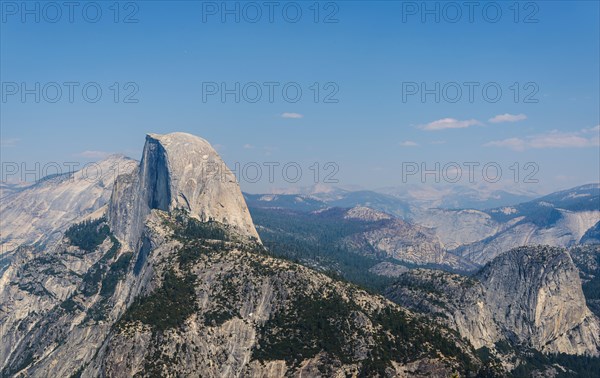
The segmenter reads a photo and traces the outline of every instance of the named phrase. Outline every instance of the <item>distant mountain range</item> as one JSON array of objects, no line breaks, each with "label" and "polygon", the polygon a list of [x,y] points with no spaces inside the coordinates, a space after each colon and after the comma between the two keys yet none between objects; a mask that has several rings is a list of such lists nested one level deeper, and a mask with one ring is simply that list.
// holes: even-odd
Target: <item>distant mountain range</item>
[{"label": "distant mountain range", "polygon": [[592,242],[597,239],[594,229],[600,221],[600,184],[590,184],[554,193],[521,203],[484,210],[470,209],[451,209],[431,208],[415,205],[391,195],[368,191],[358,191],[336,190],[314,195],[283,194],[269,195],[244,194],[250,209],[290,210],[305,212],[313,212],[333,207],[345,208],[364,207],[379,211],[394,216],[416,226],[424,227],[441,242],[443,248],[465,258],[475,264],[484,264],[505,251],[523,245],[547,244],[557,246],[567,247],[584,242]]},{"label": "distant mountain range", "polygon": [[503,189],[481,185],[477,186],[451,185],[419,185],[409,184],[393,187],[388,187],[372,190],[367,190],[350,187],[340,187],[318,184],[310,187],[282,189],[273,190],[272,194],[285,195],[295,195],[317,199],[331,204],[335,201],[341,201],[337,205],[344,207],[350,203],[366,205],[369,201],[373,204],[380,204],[384,207],[376,209],[400,215],[405,213],[410,206],[425,208],[456,209],[473,209],[482,210],[522,203],[540,197],[537,192],[523,188],[516,187]]}]

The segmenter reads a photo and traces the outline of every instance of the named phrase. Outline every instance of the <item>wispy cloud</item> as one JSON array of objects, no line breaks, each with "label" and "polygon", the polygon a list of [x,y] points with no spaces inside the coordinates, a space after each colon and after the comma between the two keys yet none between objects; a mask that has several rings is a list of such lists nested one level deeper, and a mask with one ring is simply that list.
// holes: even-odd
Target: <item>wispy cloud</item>
[{"label": "wispy cloud", "polygon": [[255,147],[254,145],[250,144],[244,144],[243,147],[245,149],[254,149]]},{"label": "wispy cloud", "polygon": [[102,159],[112,154],[111,152],[101,151],[87,150],[76,154],[76,156],[91,159]]},{"label": "wispy cloud", "polygon": [[445,144],[446,142],[447,141],[439,140],[438,141],[434,141],[430,142],[431,144],[438,145]]},{"label": "wispy cloud", "polygon": [[508,138],[508,139],[493,141],[484,144],[484,146],[489,147],[502,147],[509,148],[514,150],[521,151],[525,149],[527,144],[525,140],[518,138]]},{"label": "wispy cloud", "polygon": [[0,146],[5,147],[13,147],[17,145],[20,140],[19,138],[7,138],[3,139],[0,139]]},{"label": "wispy cloud", "polygon": [[299,113],[293,113],[285,112],[281,114],[282,119],[283,118],[290,119],[300,119],[304,117],[305,116]]},{"label": "wispy cloud", "polygon": [[419,144],[413,141],[404,141],[399,143],[399,145],[403,147],[415,147],[419,145]]},{"label": "wispy cloud", "polygon": [[466,120],[459,120],[452,118],[444,118],[439,120],[434,121],[427,124],[418,126],[420,129],[428,131],[435,131],[447,129],[452,129],[469,128],[467,127],[482,125],[480,121],[474,119]]},{"label": "wispy cloud", "polygon": [[499,115],[497,115],[494,117],[489,119],[488,121],[492,123],[516,122],[521,121],[527,119],[527,116],[524,114],[519,114],[515,115],[507,113]]},{"label": "wispy cloud", "polygon": [[597,129],[596,127],[589,129],[585,129],[580,132],[563,132],[555,130],[547,133],[534,135],[523,138],[512,138],[489,142],[483,145],[486,146],[503,147],[518,151],[522,151],[526,149],[568,148],[577,148],[600,147],[600,135],[594,135],[590,137],[586,135],[591,130]]},{"label": "wispy cloud", "polygon": [[596,126],[591,128],[585,129],[582,130],[583,133],[600,133],[600,124]]}]

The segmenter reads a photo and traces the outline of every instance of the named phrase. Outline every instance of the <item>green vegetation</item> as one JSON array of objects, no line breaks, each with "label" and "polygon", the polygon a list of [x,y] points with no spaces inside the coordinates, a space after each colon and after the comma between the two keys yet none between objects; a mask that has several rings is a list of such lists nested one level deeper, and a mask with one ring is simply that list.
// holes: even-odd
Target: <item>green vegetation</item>
[{"label": "green vegetation", "polygon": [[236,277],[231,273],[224,275],[219,275],[216,285],[211,294],[212,305],[212,309],[204,314],[204,322],[206,326],[219,326],[228,320],[233,319],[236,306],[239,300],[238,290],[237,286],[233,283]]},{"label": "green vegetation", "polygon": [[[36,359],[34,359],[33,352],[29,352],[22,356],[17,366],[13,368],[6,368],[0,372],[0,377],[7,377],[16,376],[16,374],[30,365],[35,362]],[[31,350],[30,348],[27,349]]]},{"label": "green vegetation", "polygon": [[[243,247],[227,229],[225,225],[213,221],[203,222],[190,217],[182,210],[174,210],[172,218],[165,219],[165,224],[172,229],[174,239],[180,241],[183,245],[176,253],[178,265],[178,273],[172,267],[164,275],[162,285],[151,294],[145,297],[138,297],[119,322],[120,327],[131,322],[138,321],[151,326],[153,330],[158,332],[181,326],[189,316],[199,310],[196,301],[195,287],[196,277],[189,269],[204,255],[216,253],[224,253],[236,247]],[[214,325],[219,325],[233,317],[230,301],[236,291],[228,279],[222,279],[222,287],[214,294],[215,308],[204,314],[204,321],[207,326]]]},{"label": "green vegetation", "polygon": [[83,277],[81,291],[87,298],[97,294],[105,273],[108,268],[108,264],[116,255],[121,246],[117,239],[112,235],[109,234],[112,244],[111,248],[103,255],[101,259],[88,270]]},{"label": "green vegetation", "polygon": [[[521,354],[523,354],[525,361],[511,372],[512,377],[530,377],[535,371],[541,372],[545,371],[554,365],[556,369],[557,373],[556,377],[597,378],[600,371],[600,358],[584,356],[578,356],[562,354],[545,355],[533,349]],[[559,367],[563,367],[566,371],[564,371]]]},{"label": "green vegetation", "polygon": [[106,318],[109,302],[112,296],[114,295],[118,282],[123,279],[129,268],[133,255],[132,253],[125,253],[120,256],[118,260],[112,264],[102,279],[102,282],[100,292],[100,299],[88,310],[87,317],[95,321],[105,320]]},{"label": "green vegetation", "polygon": [[380,226],[380,222],[364,222],[359,220],[345,219],[340,214],[344,209],[332,209],[316,214],[274,209],[251,208],[251,214],[255,223],[263,228],[257,229],[264,244],[274,256],[306,265],[319,270],[337,279],[342,279],[355,283],[372,291],[379,292],[393,282],[392,278],[385,277],[369,272],[369,269],[378,263],[387,259],[377,255],[377,251],[368,251],[372,256],[367,255],[363,251],[341,243],[342,238],[361,232],[365,232]]},{"label": "green vegetation", "polygon": [[[78,292],[87,298],[100,294],[97,302],[87,310],[87,315],[85,321],[93,320],[96,321],[105,320],[108,310],[109,302],[115,291],[118,283],[124,277],[128,270],[133,257],[133,253],[124,253],[115,262],[114,260],[121,247],[121,243],[111,234],[107,225],[101,220],[90,222],[84,222],[71,228],[72,234],[69,238],[77,241],[80,248],[88,250],[91,248],[94,250],[109,236],[112,244],[109,250],[86,272],[82,278],[82,282]],[[59,305],[65,310],[70,313],[82,309],[71,297]]]},{"label": "green vegetation", "polygon": [[[332,293],[326,296],[316,293],[310,296],[294,298],[289,305],[278,312],[264,325],[260,332],[259,345],[253,352],[253,358],[263,361],[282,359],[296,367],[302,360],[315,357],[319,352],[326,352],[328,357],[344,363],[358,362],[354,354],[353,344],[362,337],[368,336],[365,331],[352,320],[365,313],[353,301],[345,301],[338,293]],[[464,373],[477,372],[480,366],[455,343],[460,338],[450,331],[442,332],[442,328],[431,323],[424,318],[409,318],[399,310],[389,306],[379,311],[367,316],[374,328],[375,343],[371,347],[365,359],[361,361],[361,376],[385,376],[393,361],[404,363],[427,357],[436,358],[439,353],[454,359]]]},{"label": "green vegetation", "polygon": [[162,285],[154,292],[148,296],[136,299],[124,315],[120,321],[121,325],[132,322],[138,321],[150,326],[156,331],[162,331],[182,325],[187,318],[197,311],[195,288],[195,282],[196,278],[190,274],[180,277],[171,269],[164,274]]},{"label": "green vegetation", "polygon": [[192,264],[198,260],[203,252],[208,252],[208,248],[197,244],[195,245],[186,245],[179,250],[178,256],[180,265],[185,266]]},{"label": "green vegetation", "polygon": [[229,320],[233,318],[233,314],[229,310],[222,308],[216,308],[218,309],[208,311],[204,313],[204,324],[207,326],[219,326]]},{"label": "green vegetation", "polygon": [[132,253],[123,253],[116,262],[111,265],[109,270],[105,277],[103,278],[100,293],[101,296],[106,297],[110,297],[114,294],[118,281],[122,279],[126,273],[132,259],[133,255]]},{"label": "green vegetation", "polygon": [[194,218],[189,217],[183,210],[176,210],[173,212],[175,224],[170,224],[174,230],[174,238],[180,241],[189,241],[199,239],[206,239],[226,241],[231,240],[227,232],[222,224],[214,221],[202,222]]},{"label": "green vegetation", "polygon": [[61,303],[60,306],[62,308],[67,312],[69,313],[73,313],[77,310],[81,310],[81,306],[78,303],[74,301],[72,297],[71,297]]},{"label": "green vegetation", "polygon": [[90,297],[94,295],[98,292],[99,286],[102,279],[102,270],[100,264],[97,263],[92,266],[85,274],[83,278],[82,283],[81,290],[85,297]]},{"label": "green vegetation", "polygon": [[92,252],[109,236],[110,232],[108,225],[105,224],[105,218],[101,218],[94,220],[87,220],[81,223],[73,225],[65,232],[65,236],[68,237],[72,245],[76,246],[85,251]]},{"label": "green vegetation", "polygon": [[343,362],[350,362],[352,357],[346,341],[346,336],[351,332],[347,318],[350,314],[352,306],[346,302],[338,295],[334,294],[328,298],[324,298],[317,295],[295,298],[290,307],[279,312],[263,327],[260,348],[254,351],[253,358],[260,360],[277,360],[282,359],[294,366],[305,359],[313,357],[321,351],[325,351],[331,355],[338,357]]},{"label": "green vegetation", "polygon": [[121,246],[120,242],[111,234],[108,236],[110,236],[112,244],[111,248],[107,252],[101,259],[101,262],[105,263],[110,260],[111,260],[115,257]]},{"label": "green vegetation", "polygon": [[439,353],[449,357],[453,357],[467,376],[478,371],[479,367],[473,359],[462,349],[456,344],[460,337],[455,331],[444,328],[423,317],[407,318],[398,310],[391,308],[386,308],[375,316],[375,323],[380,325],[394,337],[386,339],[381,339],[374,350],[373,358],[375,362],[380,361],[380,365],[389,360],[398,360],[402,362],[407,362],[424,357],[436,358]]},{"label": "green vegetation", "polygon": [[[511,343],[503,340],[495,343],[495,348],[498,353],[506,358],[512,356],[512,361],[519,364],[507,375],[516,378],[538,376],[567,377],[574,377],[597,378],[600,370],[600,358],[596,357],[582,356],[562,354],[544,354],[534,349],[522,346],[511,345]],[[489,354],[487,348],[483,348],[477,351],[479,355]],[[556,369],[556,376],[550,373],[546,374],[541,374],[550,369]]]}]

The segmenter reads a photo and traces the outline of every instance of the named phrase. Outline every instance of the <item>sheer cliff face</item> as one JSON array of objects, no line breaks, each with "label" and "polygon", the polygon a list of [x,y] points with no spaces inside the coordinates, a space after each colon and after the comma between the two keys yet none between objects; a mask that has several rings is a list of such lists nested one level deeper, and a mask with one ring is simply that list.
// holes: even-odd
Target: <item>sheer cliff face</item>
[{"label": "sheer cliff face", "polygon": [[[600,334],[599,321],[587,307],[581,287],[578,271],[565,249],[543,246],[517,248],[495,259],[473,278],[432,271],[420,271],[405,273],[400,282],[388,291],[388,296],[397,302],[424,312],[444,312],[450,324],[472,343],[475,348],[486,346],[493,349],[497,341],[510,341],[514,346],[523,345],[548,353],[582,354],[597,356],[600,350]],[[422,288],[429,288],[431,292],[424,292]]]},{"label": "sheer cliff face", "polygon": [[234,227],[242,234],[259,239],[245,202],[234,176],[214,149],[204,139],[185,133],[173,133],[164,135],[148,134],[141,162],[139,168],[131,174],[120,176],[115,184],[108,213],[111,228],[118,237],[134,249],[139,247],[139,242],[145,219],[152,209],[168,211],[175,209],[184,209],[193,217],[203,221],[214,220]]}]

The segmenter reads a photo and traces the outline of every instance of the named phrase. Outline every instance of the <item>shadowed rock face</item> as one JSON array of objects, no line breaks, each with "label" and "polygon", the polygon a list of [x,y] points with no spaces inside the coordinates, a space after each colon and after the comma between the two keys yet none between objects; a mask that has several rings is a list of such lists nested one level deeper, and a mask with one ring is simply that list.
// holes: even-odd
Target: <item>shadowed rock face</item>
[{"label": "shadowed rock face", "polygon": [[202,221],[214,220],[234,227],[243,235],[258,238],[245,202],[234,176],[217,153],[208,142],[201,138],[188,134],[179,132],[164,135],[148,134],[141,162],[139,168],[131,174],[119,176],[113,190],[108,216],[110,224],[116,235],[134,249],[138,248],[145,219],[152,209],[166,210],[185,209],[189,215]]}]

